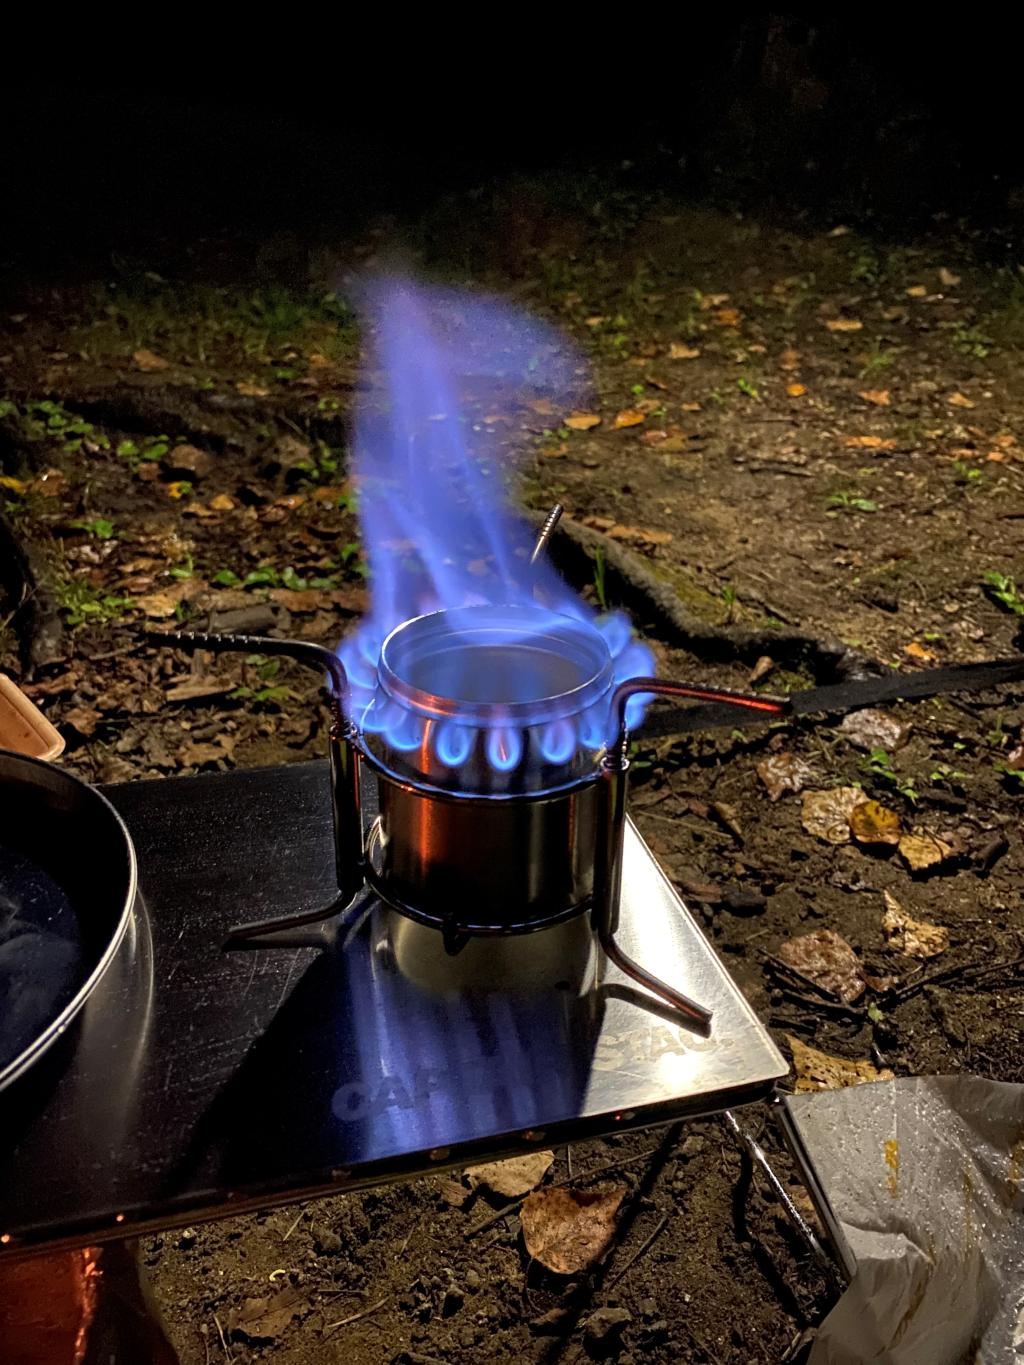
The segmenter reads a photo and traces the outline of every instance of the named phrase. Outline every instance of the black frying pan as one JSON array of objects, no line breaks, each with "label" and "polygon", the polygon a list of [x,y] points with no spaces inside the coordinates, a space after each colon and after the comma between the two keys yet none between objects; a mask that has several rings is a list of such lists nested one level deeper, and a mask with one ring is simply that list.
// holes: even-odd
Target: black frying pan
[{"label": "black frying pan", "polygon": [[128,927],[136,890],[136,860],[128,831],[110,802],[85,782],[44,762],[0,749],[0,1090],[17,1078],[63,1034],[107,970]]}]

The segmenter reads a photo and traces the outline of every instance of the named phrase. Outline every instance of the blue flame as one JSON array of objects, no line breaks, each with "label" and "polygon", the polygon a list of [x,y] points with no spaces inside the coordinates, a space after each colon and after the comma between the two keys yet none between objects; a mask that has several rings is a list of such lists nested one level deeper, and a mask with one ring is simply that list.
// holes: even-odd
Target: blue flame
[{"label": "blue flame", "polygon": [[[546,558],[528,565],[535,530],[512,508],[509,486],[523,445],[524,403],[547,398],[553,412],[565,411],[579,396],[586,369],[563,335],[507,304],[396,278],[377,278],[362,286],[361,300],[370,342],[369,384],[357,403],[353,473],[371,581],[370,612],[338,649],[353,685],[349,712],[360,730],[384,736],[394,748],[410,752],[424,742],[424,726],[377,692],[376,668],[384,638],[403,621],[435,610],[480,604],[536,606],[597,625],[609,646],[616,682],[653,672],[653,659],[620,613],[598,618],[571,592]],[[541,729],[536,745],[545,763],[564,763],[578,746],[601,748],[609,724],[605,713],[554,721]],[[468,759],[480,735],[473,727],[447,723],[432,727],[427,741],[442,764],[455,770]],[[484,750],[494,770],[509,772],[522,761],[527,747],[522,733],[504,726],[484,732]],[[634,724],[643,707],[630,703]]]}]

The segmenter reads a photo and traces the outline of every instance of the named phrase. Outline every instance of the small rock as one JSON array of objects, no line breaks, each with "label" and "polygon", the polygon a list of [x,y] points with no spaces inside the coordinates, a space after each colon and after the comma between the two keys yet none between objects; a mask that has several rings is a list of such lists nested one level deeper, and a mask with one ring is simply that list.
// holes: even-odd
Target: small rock
[{"label": "small rock", "polygon": [[193,1228],[185,1228],[182,1232],[178,1240],[178,1246],[182,1249],[190,1249],[195,1246],[197,1239],[197,1234]]},{"label": "small rock", "polygon": [[642,1316],[646,1319],[654,1318],[657,1314],[657,1308],[656,1301],[652,1298],[647,1297],[641,1300],[639,1305]]},{"label": "small rock", "polygon": [[557,1306],[529,1321],[529,1328],[532,1333],[539,1336],[561,1336],[571,1324],[572,1317],[568,1309],[561,1306]]},{"label": "small rock", "polygon": [[686,1138],[681,1147],[681,1154],[684,1159],[690,1159],[702,1153],[705,1149],[707,1145],[707,1140],[701,1136],[695,1135],[691,1135]]},{"label": "small rock", "polygon": [[197,482],[208,476],[215,464],[214,456],[190,444],[178,444],[171,449],[162,462],[162,467],[166,477],[176,480],[186,479],[192,482]]},{"label": "small rock", "polygon": [[482,1285],[482,1278],[477,1270],[470,1268],[465,1272],[464,1279],[465,1285],[467,1290],[472,1293],[478,1292]]},{"label": "small rock", "polygon": [[464,1303],[464,1292],[457,1286],[452,1284],[444,1293],[441,1305],[441,1318],[448,1318],[454,1316],[462,1307]]},{"label": "small rock", "polygon": [[765,896],[759,892],[733,884],[728,884],[723,890],[723,903],[727,909],[738,915],[748,915],[759,914],[765,910],[767,902]]},{"label": "small rock", "polygon": [[613,1346],[628,1324],[632,1322],[632,1315],[626,1308],[601,1307],[589,1316],[584,1327],[584,1341],[588,1346],[606,1349]]},{"label": "small rock", "polygon": [[330,1229],[314,1224],[311,1231],[315,1249],[322,1254],[336,1254],[342,1250],[343,1244],[341,1237]]}]

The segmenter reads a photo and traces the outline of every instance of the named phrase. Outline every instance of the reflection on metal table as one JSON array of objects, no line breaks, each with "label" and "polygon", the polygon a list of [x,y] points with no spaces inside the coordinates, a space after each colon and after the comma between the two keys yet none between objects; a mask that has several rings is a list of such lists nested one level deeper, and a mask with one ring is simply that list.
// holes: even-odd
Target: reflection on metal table
[{"label": "reflection on metal table", "polygon": [[140,890],[133,925],[112,969],[65,1040],[0,1099],[0,1254],[89,1242],[383,1181],[625,1128],[659,1124],[765,1098],[787,1066],[631,825],[627,832],[620,938],[626,950],[715,1013],[707,1038],[680,1025],[672,1010],[596,959],[586,916],[526,937],[474,941],[453,959],[444,954],[440,935],[368,902],[352,907],[315,946],[224,952],[220,946],[232,924],[315,911],[329,902],[335,876],[327,764],[318,762],[218,775],[132,783],[107,789],[129,826],[139,856]]}]

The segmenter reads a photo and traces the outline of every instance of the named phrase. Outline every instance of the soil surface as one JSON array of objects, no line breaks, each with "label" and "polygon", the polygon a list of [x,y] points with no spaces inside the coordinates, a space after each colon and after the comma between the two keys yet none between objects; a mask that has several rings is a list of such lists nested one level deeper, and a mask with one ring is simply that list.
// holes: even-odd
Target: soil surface
[{"label": "soil surface", "polygon": [[[5,535],[29,556],[8,563],[1,661],[65,734],[67,767],[102,782],[306,759],[323,753],[324,735],[310,675],[264,658],[203,659],[136,647],[139,625],[272,631],[335,644],[366,604],[353,492],[346,480],[347,415],[358,378],[360,335],[344,300],[347,274],[373,257],[504,292],[566,328],[593,361],[594,393],[577,414],[528,412],[501,440],[527,453],[521,496],[538,520],[555,499],[596,536],[566,568],[599,605],[641,601],[628,579],[636,561],[706,633],[708,649],[688,652],[654,607],[635,613],[663,673],[780,693],[828,680],[824,654],[799,642],[837,637],[855,652],[900,669],[1009,655],[1024,617],[1024,585],[1012,582],[1024,535],[1024,285],[1017,270],[994,265],[987,241],[944,225],[919,241],[880,241],[834,222],[801,227],[633,197],[611,188],[519,182],[440,204],[413,227],[389,220],[344,246],[209,242],[193,257],[119,262],[108,276],[44,289],[10,283],[0,327],[0,467]],[[632,815],[786,1055],[797,1042],[901,1075],[966,1070],[1003,1080],[1022,1080],[1021,902],[1024,686],[889,707],[873,731],[835,718],[636,743]],[[764,1185],[740,1195],[741,1156],[716,1120],[559,1150],[545,1182],[626,1186],[625,1214],[604,1268],[570,1277],[552,1275],[524,1253],[518,1207],[480,1227],[506,1201],[445,1177],[170,1233],[140,1248],[183,1365],[264,1360],[280,1365],[460,1362],[775,1362],[796,1357],[832,1299]],[[828,929],[850,946],[843,979],[823,978],[799,938]],[[842,814],[813,830],[817,791],[860,787],[858,839]],[[745,1116],[807,1207],[766,1115]],[[899,913],[946,932],[923,936],[897,930]]]}]

